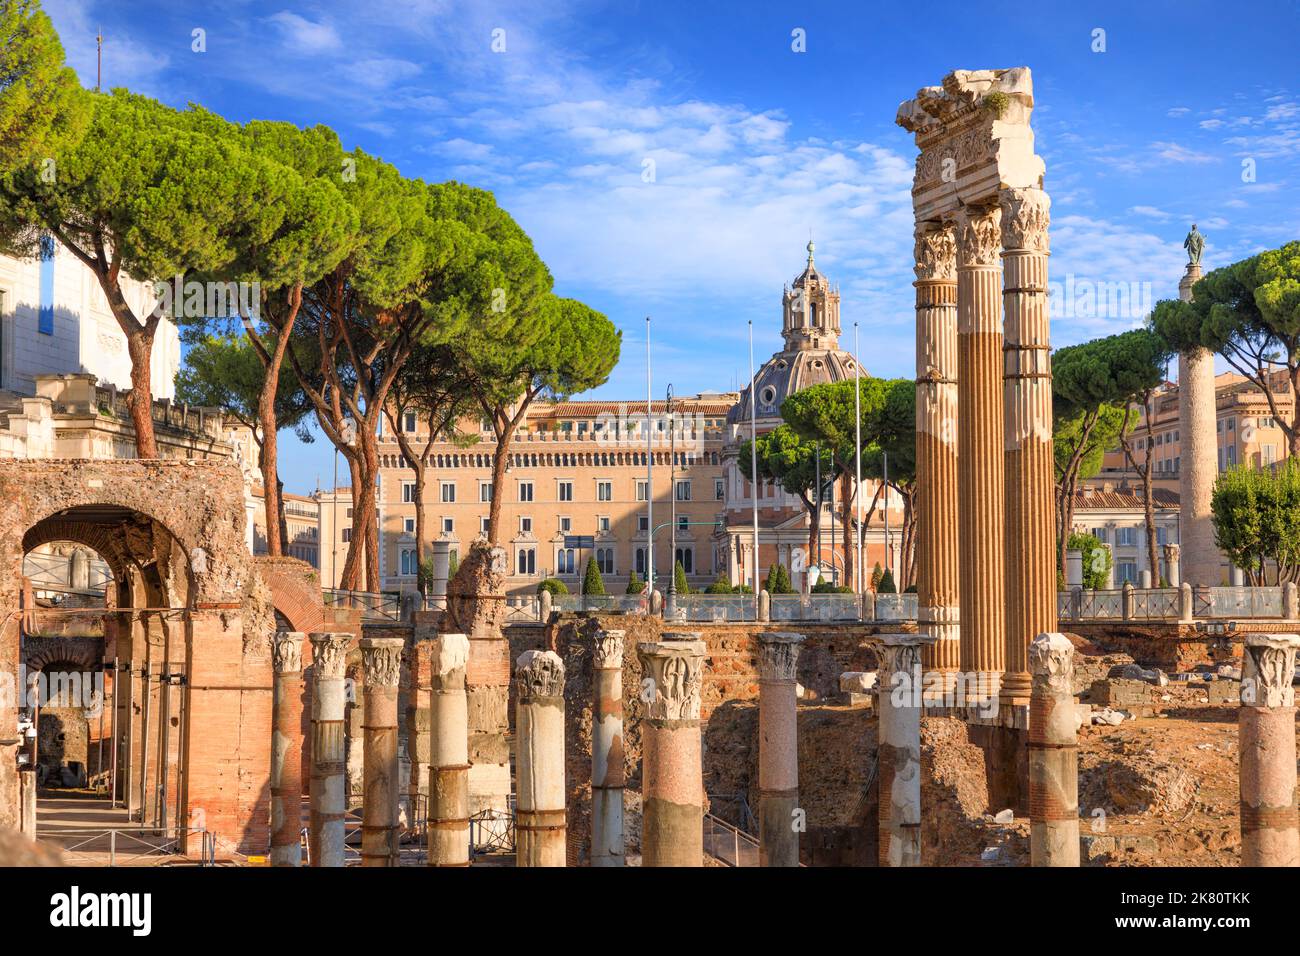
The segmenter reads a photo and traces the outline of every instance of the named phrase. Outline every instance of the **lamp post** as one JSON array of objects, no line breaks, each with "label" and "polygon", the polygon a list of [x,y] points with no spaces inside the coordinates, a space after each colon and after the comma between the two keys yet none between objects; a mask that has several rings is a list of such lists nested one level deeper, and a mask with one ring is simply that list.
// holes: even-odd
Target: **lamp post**
[{"label": "lamp post", "polygon": [[675,442],[673,385],[669,383],[666,394],[666,412],[670,437],[670,512],[671,516],[670,531],[670,581],[668,586],[665,616],[670,618],[675,615],[676,587],[676,562],[675,537],[676,525]]}]

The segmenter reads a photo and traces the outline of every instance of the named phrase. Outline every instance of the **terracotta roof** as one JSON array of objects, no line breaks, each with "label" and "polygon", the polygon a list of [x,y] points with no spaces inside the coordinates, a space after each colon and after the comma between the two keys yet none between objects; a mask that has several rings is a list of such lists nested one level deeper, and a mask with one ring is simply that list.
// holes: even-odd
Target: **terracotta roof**
[{"label": "terracotta roof", "polygon": [[[1142,495],[1134,491],[1103,491],[1085,490],[1077,492],[1074,496],[1074,505],[1076,510],[1089,508],[1104,509],[1140,509],[1144,508]],[[1180,502],[1179,494],[1171,490],[1154,488],[1152,494],[1153,502],[1157,508],[1178,509]]]}]

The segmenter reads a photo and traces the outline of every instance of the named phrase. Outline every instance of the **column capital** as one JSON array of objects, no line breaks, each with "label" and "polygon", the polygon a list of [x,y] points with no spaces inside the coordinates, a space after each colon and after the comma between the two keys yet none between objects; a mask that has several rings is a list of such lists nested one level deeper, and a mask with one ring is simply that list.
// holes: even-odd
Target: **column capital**
[{"label": "column capital", "polygon": [[662,720],[698,720],[700,716],[702,681],[702,663],[708,647],[697,632],[665,632],[661,641],[640,642],[637,648],[643,674],[640,697],[646,708],[648,718]]},{"label": "column capital", "polygon": [[972,206],[962,205],[956,216],[956,254],[958,268],[994,267],[999,264],[1001,245],[1000,223],[1002,214],[1000,207],[995,205],[983,206]]},{"label": "column capital", "polygon": [[624,655],[624,645],[625,631],[600,629],[596,633],[594,637],[593,658],[594,667],[598,669],[621,669]]},{"label": "column capital", "polygon": [[1048,194],[1040,188],[1008,188],[1000,191],[999,200],[1001,211],[1001,238],[1004,249],[1008,251],[1025,251],[1047,254],[1049,250],[1050,202]]},{"label": "column capital", "polygon": [[1297,651],[1300,647],[1300,635],[1294,634],[1248,634],[1244,640],[1242,698],[1243,705],[1269,708],[1290,707],[1295,703],[1293,684]]},{"label": "column capital", "polygon": [[361,639],[359,643],[362,655],[365,686],[397,686],[400,681],[400,673],[401,657],[405,642],[402,638],[375,638],[367,637]]},{"label": "column capital", "polygon": [[432,673],[443,679],[457,669],[466,669],[469,655],[469,640],[467,635],[459,633],[446,633],[439,635],[430,641],[430,657]]},{"label": "column capital", "polygon": [[313,632],[309,636],[313,649],[312,667],[316,680],[342,679],[345,675],[346,653],[353,635],[349,633],[339,632]]},{"label": "column capital", "polygon": [[272,650],[273,668],[275,673],[295,673],[302,671],[302,643],[306,636],[303,632],[277,631],[272,642]]},{"label": "column capital", "polygon": [[956,243],[955,230],[952,223],[917,223],[914,233],[914,270],[918,281],[956,281]]},{"label": "column capital", "polygon": [[[881,636],[881,642],[879,647],[882,669],[886,675],[902,672],[911,674],[921,665],[921,647],[928,642],[920,633],[888,633]],[[883,688],[889,688],[893,682],[883,679],[878,682]]]},{"label": "column capital", "polygon": [[1028,660],[1031,673],[1033,690],[1051,694],[1072,693],[1071,678],[1073,671],[1074,646],[1064,634],[1057,632],[1046,632],[1038,635],[1030,644],[1028,650]]},{"label": "column capital", "polygon": [[763,632],[758,635],[759,645],[759,661],[760,679],[764,681],[780,681],[791,682],[796,679],[797,662],[801,643],[805,640],[805,635],[794,632]]},{"label": "column capital", "polygon": [[530,702],[536,699],[561,697],[563,693],[565,670],[562,660],[555,652],[547,651],[529,650],[520,655],[516,662],[516,684],[520,702]]}]

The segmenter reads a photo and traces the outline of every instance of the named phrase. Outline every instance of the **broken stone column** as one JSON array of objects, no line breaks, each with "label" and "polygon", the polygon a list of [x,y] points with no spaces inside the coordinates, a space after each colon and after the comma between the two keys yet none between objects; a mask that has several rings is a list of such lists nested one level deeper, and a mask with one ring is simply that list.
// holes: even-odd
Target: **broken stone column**
[{"label": "broken stone column", "polygon": [[625,861],[624,814],[623,684],[624,630],[601,630],[596,632],[593,651],[594,691],[592,735],[592,812],[590,864],[594,867],[624,866]]},{"label": "broken stone column", "polygon": [[643,676],[639,694],[647,712],[642,724],[642,787],[643,793],[642,862],[645,867],[697,867],[703,865],[703,809],[702,742],[700,719],[702,665],[707,646],[698,632],[664,632],[659,641],[641,642],[637,648]]},{"label": "broken stone column", "polygon": [[272,646],[273,668],[273,719],[271,757],[271,866],[301,866],[302,736],[302,667],[301,652],[304,633],[282,631],[275,634]]},{"label": "broken stone column", "polygon": [[997,205],[963,206],[957,216],[958,403],[961,410],[958,431],[959,484],[965,506],[958,510],[960,558],[961,670],[977,678],[978,686],[966,706],[978,705],[997,693],[1004,666],[1006,641],[1004,405],[1002,376],[1004,360],[1000,257],[1001,245],[1001,210]]},{"label": "broken stone column", "polygon": [[428,818],[428,865],[442,867],[464,867],[469,865],[469,776],[466,671],[470,648],[467,636],[463,634],[443,634],[429,642],[430,672],[430,772]]},{"label": "broken stone column", "polygon": [[363,660],[364,678],[364,718],[362,866],[393,867],[399,865],[398,827],[397,823],[399,791],[398,760],[397,701],[404,642],[402,638],[365,638],[359,642]]},{"label": "broken stone column", "polygon": [[1032,676],[1029,724],[1029,789],[1031,866],[1076,867],[1080,865],[1078,798],[1078,752],[1075,699],[1072,691],[1073,675],[1073,645],[1062,633],[1042,633],[1030,644],[1028,655]]},{"label": "broken stone column", "polygon": [[563,867],[567,864],[564,741],[564,666],[560,657],[552,651],[531,650],[521,654],[516,663],[516,760],[517,794],[516,851],[518,867]]},{"label": "broken stone column", "polygon": [[1239,771],[1242,866],[1281,867],[1300,866],[1300,834],[1297,829],[1297,783],[1295,705],[1293,682],[1300,634],[1247,634],[1244,643],[1244,660],[1239,727],[1240,764]]},{"label": "broken stone column", "polygon": [[882,635],[879,649],[881,660],[879,703],[879,806],[880,826],[879,861],[881,866],[900,867],[921,865],[921,815],[920,719],[922,712],[921,655],[922,640],[919,634],[896,633]]},{"label": "broken stone column", "polygon": [[1004,707],[1027,703],[1030,692],[1028,648],[1037,635],[1057,630],[1055,486],[1048,293],[1050,199],[1041,188],[1004,189],[1000,191],[1004,322],[1003,401],[1004,406],[1006,603],[1005,659],[1000,691]]},{"label": "broken stone column", "polygon": [[799,841],[795,818],[798,811],[798,749],[796,671],[799,651],[804,635],[791,632],[767,632],[759,634],[759,774],[760,804],[759,813],[760,865],[771,867],[797,867],[799,863]]},{"label": "broken stone column", "polygon": [[918,603],[918,629],[934,640],[923,651],[926,669],[942,673],[937,685],[946,695],[960,666],[958,503],[958,379],[956,241],[952,223],[920,223],[915,231],[916,347],[916,469],[917,479],[916,556]]},{"label": "broken stone column", "polygon": [[352,634],[333,632],[316,632],[309,635],[313,650],[312,669],[313,674],[310,805],[310,853],[312,867],[342,867],[344,863],[346,796],[344,722],[346,698],[345,677],[346,655]]}]

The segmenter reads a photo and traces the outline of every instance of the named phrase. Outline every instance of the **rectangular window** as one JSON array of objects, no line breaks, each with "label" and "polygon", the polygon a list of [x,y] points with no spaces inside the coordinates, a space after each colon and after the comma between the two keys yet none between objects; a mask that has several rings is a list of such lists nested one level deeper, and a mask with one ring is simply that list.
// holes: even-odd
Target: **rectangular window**
[{"label": "rectangular window", "polygon": [[1120,547],[1130,547],[1136,545],[1136,529],[1129,527],[1116,528],[1116,545]]},{"label": "rectangular window", "polygon": [[691,501],[691,482],[688,478],[687,480],[678,480],[676,484],[676,500],[681,501]]},{"label": "rectangular window", "polygon": [[484,482],[479,484],[480,498],[480,503],[491,503],[492,499],[492,484],[489,482]]},{"label": "rectangular window", "polygon": [[414,534],[416,531],[416,519],[413,517],[407,517],[402,520],[405,534]]},{"label": "rectangular window", "polygon": [[636,482],[636,501],[645,501],[649,498],[647,492],[648,486],[648,481],[644,479],[638,479]]},{"label": "rectangular window", "polygon": [[597,548],[596,555],[598,568],[603,575],[610,575],[615,573],[614,556],[614,548]]},{"label": "rectangular window", "polygon": [[566,516],[559,517],[559,528],[561,533],[567,534],[571,532],[572,522],[570,517]]},{"label": "rectangular window", "polygon": [[638,516],[638,531],[643,532],[648,531],[649,525],[647,515],[642,514]]},{"label": "rectangular window", "polygon": [[532,502],[534,499],[534,493],[533,482],[529,481],[520,481],[518,486],[519,492],[519,502]]},{"label": "rectangular window", "polygon": [[418,570],[418,562],[415,549],[402,549],[400,553],[400,574],[404,576],[411,576],[416,574]]},{"label": "rectangular window", "polygon": [[403,481],[401,487],[402,503],[414,503],[416,499],[415,482],[409,481]]},{"label": "rectangular window", "polygon": [[480,535],[486,536],[489,530],[490,520],[489,516],[480,516]]},{"label": "rectangular window", "polygon": [[597,529],[598,533],[609,533],[610,529],[610,516],[600,516],[597,520]]},{"label": "rectangular window", "polygon": [[521,516],[519,520],[520,532],[522,534],[530,534],[533,528],[531,516]]},{"label": "rectangular window", "polygon": [[520,575],[532,575],[536,574],[536,550],[533,548],[520,548],[517,553],[517,573]]},{"label": "rectangular window", "polygon": [[341,539],[343,543],[348,543],[351,539],[351,527],[347,527],[342,529],[341,534]]},{"label": "rectangular window", "polygon": [[54,336],[55,252],[55,241],[52,236],[44,235],[39,239],[39,286],[38,333]]},{"label": "rectangular window", "polygon": [[722,501],[724,498],[725,493],[724,488],[724,483],[723,479],[719,478],[714,481],[715,487],[715,500]]},{"label": "rectangular window", "polygon": [[573,574],[575,570],[575,549],[562,549],[557,549],[556,556],[556,574]]},{"label": "rectangular window", "polygon": [[450,534],[454,533],[454,519],[451,517],[442,517],[442,532],[446,534]]},{"label": "rectangular window", "polygon": [[679,515],[677,520],[678,524],[678,531],[685,532],[689,529],[689,516],[685,515]]},{"label": "rectangular window", "polygon": [[440,484],[441,498],[442,503],[454,503],[456,500],[456,485],[452,482],[443,482]]},{"label": "rectangular window", "polygon": [[572,481],[560,481],[558,484],[558,500],[562,502],[571,502],[573,499],[573,485]]},{"label": "rectangular window", "polygon": [[1105,544],[1108,540],[1108,529],[1104,527],[1097,527],[1092,529],[1092,534],[1099,542]]},{"label": "rectangular window", "polygon": [[1136,583],[1138,578],[1137,565],[1135,562],[1127,561],[1121,561],[1116,564],[1116,571],[1115,576],[1117,584],[1130,583]]},{"label": "rectangular window", "polygon": [[644,579],[647,572],[646,565],[646,548],[635,548],[635,563],[636,573]]},{"label": "rectangular window", "polygon": [[597,481],[597,500],[604,502],[612,501],[612,482],[608,481]]},{"label": "rectangular window", "polygon": [[417,428],[417,417],[415,412],[411,411],[407,411],[404,415],[403,420],[403,430],[407,433],[415,433]]}]

